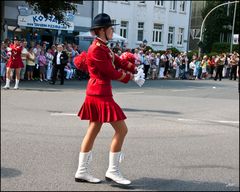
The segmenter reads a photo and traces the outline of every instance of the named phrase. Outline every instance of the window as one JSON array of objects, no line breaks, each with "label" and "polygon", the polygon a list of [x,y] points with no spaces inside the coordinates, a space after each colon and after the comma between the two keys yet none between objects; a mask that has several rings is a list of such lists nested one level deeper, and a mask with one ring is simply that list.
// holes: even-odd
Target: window
[{"label": "window", "polygon": [[155,4],[156,6],[160,6],[163,7],[164,5],[164,1],[162,0],[155,0]]},{"label": "window", "polygon": [[183,38],[184,28],[179,28],[178,32],[178,36],[177,43],[178,45],[182,45],[183,43]]},{"label": "window", "polygon": [[120,36],[125,37],[123,38],[127,38],[127,33],[128,29],[127,31],[128,27],[128,22],[126,21],[121,21],[120,30]]},{"label": "window", "polygon": [[153,34],[152,41],[156,43],[162,43],[162,37],[163,25],[159,24],[154,24],[153,30]]},{"label": "window", "polygon": [[143,41],[143,35],[144,23],[142,22],[138,22],[138,30],[137,37],[137,41]]},{"label": "window", "polygon": [[180,12],[185,12],[185,5],[186,7],[185,1],[180,1]]},{"label": "window", "polygon": [[168,45],[172,45],[174,40],[173,37],[174,39],[174,27],[169,27],[168,36]]},{"label": "window", "polygon": [[171,2],[170,0],[170,10],[175,11],[176,9],[176,0],[172,0]]},{"label": "window", "polygon": [[145,1],[141,1],[138,3],[145,4]]},{"label": "window", "polygon": [[[112,19],[111,22],[112,24],[116,24],[116,20]],[[113,30],[116,31],[116,25],[111,26],[115,29]]]}]

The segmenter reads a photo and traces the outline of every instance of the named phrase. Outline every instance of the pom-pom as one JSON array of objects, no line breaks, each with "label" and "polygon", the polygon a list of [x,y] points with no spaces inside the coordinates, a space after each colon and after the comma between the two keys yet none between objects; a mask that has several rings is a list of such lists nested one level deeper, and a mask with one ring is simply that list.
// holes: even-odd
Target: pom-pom
[{"label": "pom-pom", "polygon": [[74,59],[74,65],[75,65],[77,69],[87,72],[88,70],[87,64],[86,62],[87,54],[84,50],[81,54],[77,55]]},{"label": "pom-pom", "polygon": [[129,52],[125,52],[121,54],[120,58],[128,61],[134,64],[135,64],[135,59],[136,59],[134,55],[135,54],[133,54]]}]

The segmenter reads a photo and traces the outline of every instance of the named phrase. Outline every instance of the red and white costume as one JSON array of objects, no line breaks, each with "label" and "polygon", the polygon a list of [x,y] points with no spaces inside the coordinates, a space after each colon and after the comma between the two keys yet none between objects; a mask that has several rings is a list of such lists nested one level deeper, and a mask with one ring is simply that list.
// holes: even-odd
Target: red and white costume
[{"label": "red and white costume", "polygon": [[111,80],[116,80],[120,81],[124,83],[128,83],[131,78],[131,73],[135,73],[135,64],[129,62],[129,61],[121,59],[108,48],[106,44],[100,38],[96,38],[91,45],[88,50],[87,56],[86,60],[90,77],[87,87],[86,92],[86,97],[84,103],[79,111],[78,116],[83,120],[88,120],[98,122],[110,122],[122,120],[127,119],[121,108],[114,102],[112,92]]},{"label": "red and white costume", "polygon": [[23,46],[17,46],[13,44],[11,44],[10,47],[11,51],[11,55],[6,65],[7,68],[12,68],[14,69],[19,68],[23,68],[24,66],[24,65],[22,61],[21,54],[23,48],[21,47]]}]

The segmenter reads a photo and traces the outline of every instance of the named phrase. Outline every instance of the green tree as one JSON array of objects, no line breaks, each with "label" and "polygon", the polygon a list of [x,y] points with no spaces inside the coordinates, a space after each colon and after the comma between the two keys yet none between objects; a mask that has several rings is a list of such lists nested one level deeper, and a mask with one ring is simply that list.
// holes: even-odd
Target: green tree
[{"label": "green tree", "polygon": [[27,2],[29,6],[33,8],[33,9],[36,13],[40,13],[47,18],[49,14],[50,15],[54,15],[55,17],[58,21],[60,23],[68,25],[68,23],[65,17],[64,13],[68,12],[72,12],[75,13],[77,9],[76,10],[76,6],[72,3],[76,3],[80,1],[74,0],[67,0],[63,1],[57,0],[25,0],[26,4]]},{"label": "green tree", "polygon": [[[224,33],[225,38],[227,37],[226,33],[231,33],[231,28],[227,27],[232,25],[233,18],[234,12],[234,3],[230,4],[229,5],[229,14],[227,14],[228,5],[222,6],[214,10],[207,18],[205,22],[205,29],[203,32],[204,37],[203,39],[203,43],[202,48],[203,46],[203,52],[208,53],[212,51],[212,45],[215,43],[220,41],[220,33]],[[228,1],[207,1],[205,7],[202,11],[202,17],[205,18],[205,17],[209,12],[212,9],[218,5],[226,2]],[[239,34],[239,21],[237,18],[239,18],[239,3],[237,3],[237,6],[236,19],[234,32],[235,34]],[[226,41],[226,39],[223,40]]]}]

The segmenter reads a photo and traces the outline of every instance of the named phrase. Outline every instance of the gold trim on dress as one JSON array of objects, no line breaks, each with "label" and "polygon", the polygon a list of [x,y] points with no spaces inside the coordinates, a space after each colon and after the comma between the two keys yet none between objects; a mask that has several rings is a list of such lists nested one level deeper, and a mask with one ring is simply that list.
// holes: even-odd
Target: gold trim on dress
[{"label": "gold trim on dress", "polygon": [[118,79],[119,81],[123,80],[126,76],[126,73],[123,72],[121,77]]},{"label": "gold trim on dress", "polygon": [[132,63],[130,61],[127,66],[127,68],[131,69],[130,68],[132,67]]}]

